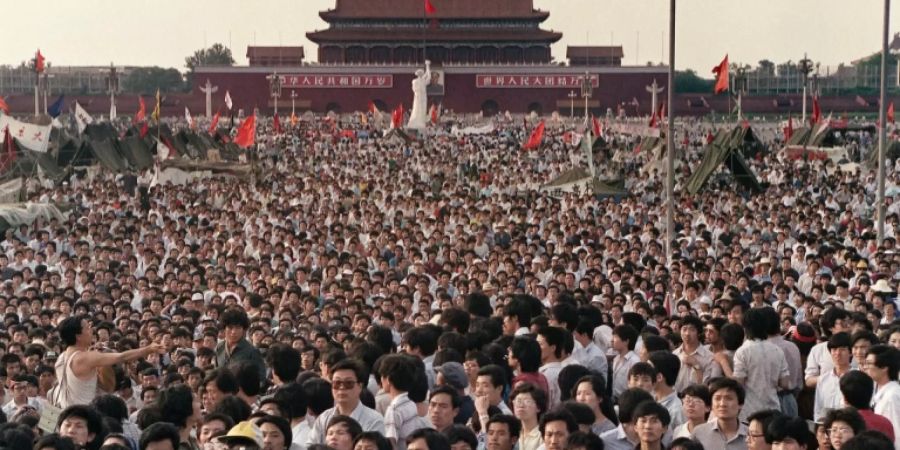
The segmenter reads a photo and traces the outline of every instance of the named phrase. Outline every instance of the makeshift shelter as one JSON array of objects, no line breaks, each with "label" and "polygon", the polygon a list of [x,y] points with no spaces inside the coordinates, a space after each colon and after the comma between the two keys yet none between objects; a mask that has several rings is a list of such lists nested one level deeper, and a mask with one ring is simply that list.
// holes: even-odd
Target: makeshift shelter
[{"label": "makeshift shelter", "polygon": [[706,148],[704,157],[699,166],[694,169],[691,176],[685,184],[685,191],[693,195],[697,194],[712,175],[720,166],[725,165],[730,170],[736,181],[746,188],[758,192],[762,190],[759,182],[742,156],[742,150],[745,144],[746,130],[739,126],[731,130],[722,130],[718,132],[713,140]]},{"label": "makeshift shelter", "polygon": [[93,139],[89,141],[85,141],[83,145],[103,167],[114,172],[122,172],[128,170],[130,166],[129,162],[119,151],[117,139],[103,139],[97,140]]},{"label": "makeshift shelter", "polygon": [[591,189],[592,194],[603,197],[610,197],[621,198],[627,196],[628,192],[624,187],[624,182],[620,181],[608,183],[591,176],[587,169],[581,168],[576,168],[560,174],[557,178],[542,186],[539,190],[555,195],[574,192],[577,190],[584,193],[586,189]]},{"label": "makeshift shelter", "polygon": [[42,218],[48,221],[55,218],[61,222],[66,220],[66,216],[70,208],[66,206],[62,206],[49,203],[9,203],[7,204],[0,204],[0,232],[4,232],[8,229],[24,225],[30,225],[38,218]]},{"label": "makeshift shelter", "polygon": [[119,142],[119,148],[123,156],[128,162],[130,166],[138,170],[143,170],[152,167],[154,156],[144,140],[137,136],[131,136],[123,138]]}]

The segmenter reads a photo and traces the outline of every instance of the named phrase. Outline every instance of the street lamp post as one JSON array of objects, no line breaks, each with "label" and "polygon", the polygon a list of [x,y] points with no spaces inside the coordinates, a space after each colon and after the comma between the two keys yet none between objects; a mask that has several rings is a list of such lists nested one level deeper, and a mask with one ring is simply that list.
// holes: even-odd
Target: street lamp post
[{"label": "street lamp post", "polygon": [[[585,109],[584,111],[586,124],[589,117],[589,100],[592,96],[592,92],[593,88],[590,73],[586,71],[584,77],[582,81],[581,90],[581,94],[584,99],[585,103]],[[574,112],[573,115],[574,118]]]},{"label": "street lamp post", "polygon": [[804,53],[804,58],[798,62],[798,68],[802,76],[803,86],[802,93],[803,91],[802,104],[802,123],[806,123],[807,99],[807,88],[809,75],[812,71],[813,63]]},{"label": "street lamp post", "polygon": [[266,78],[269,80],[270,86],[270,94],[273,99],[274,105],[274,116],[278,116],[278,100],[281,96],[282,92],[282,84],[281,77],[275,72]]},{"label": "street lamp post", "polygon": [[294,116],[295,118],[295,100],[298,96],[296,90],[291,90],[291,100],[292,112],[291,114],[292,120]]},{"label": "street lamp post", "polygon": [[570,99],[570,117],[574,118],[574,101],[578,96],[578,94],[573,90],[568,94],[568,98]]},{"label": "street lamp post", "polygon": [[108,70],[107,83],[107,87],[110,98],[110,113],[109,120],[112,121],[116,119],[117,113],[115,100],[115,96],[119,88],[119,78],[116,67],[111,63]]},{"label": "street lamp post", "polygon": [[45,115],[48,114],[48,98],[50,94],[51,87],[50,86],[50,82],[54,77],[54,75],[49,73],[45,70],[43,74],[42,81],[43,103],[43,110]]}]

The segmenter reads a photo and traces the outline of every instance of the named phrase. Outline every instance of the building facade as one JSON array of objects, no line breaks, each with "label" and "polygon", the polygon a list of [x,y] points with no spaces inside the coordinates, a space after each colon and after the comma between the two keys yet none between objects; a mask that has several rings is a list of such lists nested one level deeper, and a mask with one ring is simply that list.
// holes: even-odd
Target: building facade
[{"label": "building facade", "polygon": [[325,64],[421,64],[426,59],[438,64],[544,64],[552,61],[550,46],[562,38],[561,33],[541,29],[541,24],[549,17],[549,13],[534,9],[532,0],[497,0],[483,1],[461,0],[434,2],[437,11],[430,15],[425,12],[423,0],[337,0],[334,8],[320,13],[320,17],[330,26],[326,29],[307,33],[307,37],[318,46],[318,62]]}]

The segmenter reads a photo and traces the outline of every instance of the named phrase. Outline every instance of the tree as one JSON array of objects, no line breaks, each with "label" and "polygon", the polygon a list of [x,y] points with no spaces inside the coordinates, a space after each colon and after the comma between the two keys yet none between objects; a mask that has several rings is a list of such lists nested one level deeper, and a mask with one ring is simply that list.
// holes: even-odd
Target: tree
[{"label": "tree", "polygon": [[136,68],[127,76],[122,81],[122,87],[124,92],[150,95],[155,93],[157,89],[163,92],[177,92],[185,89],[185,83],[182,75],[176,68],[164,68],[153,66],[155,67],[142,67]]},{"label": "tree", "polygon": [[191,85],[194,71],[196,67],[205,66],[231,66],[236,62],[233,58],[231,50],[227,47],[220,43],[216,43],[206,49],[201,49],[196,51],[190,56],[185,59],[185,64],[188,70],[187,77],[188,84]]},{"label": "tree", "polygon": [[775,76],[775,64],[771,61],[767,59],[763,59],[758,62],[758,73],[762,75]]},{"label": "tree", "polygon": [[711,93],[713,90],[714,80],[704,79],[698,76],[695,71],[689,69],[685,71],[676,71],[674,83],[675,85],[675,93]]}]

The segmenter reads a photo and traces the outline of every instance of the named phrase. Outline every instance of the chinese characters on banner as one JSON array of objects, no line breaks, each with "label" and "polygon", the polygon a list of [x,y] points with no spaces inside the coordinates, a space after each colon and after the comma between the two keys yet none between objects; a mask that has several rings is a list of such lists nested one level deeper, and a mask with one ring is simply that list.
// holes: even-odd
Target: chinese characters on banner
[{"label": "chinese characters on banner", "polygon": [[[585,75],[560,75],[544,74],[530,75],[480,74],[476,76],[476,88],[580,88]],[[599,87],[599,79],[598,75],[590,75],[591,85],[595,88]]]},{"label": "chinese characters on banner", "polygon": [[393,76],[380,74],[376,75],[358,74],[291,74],[281,76],[282,86],[285,88],[393,88]]}]

